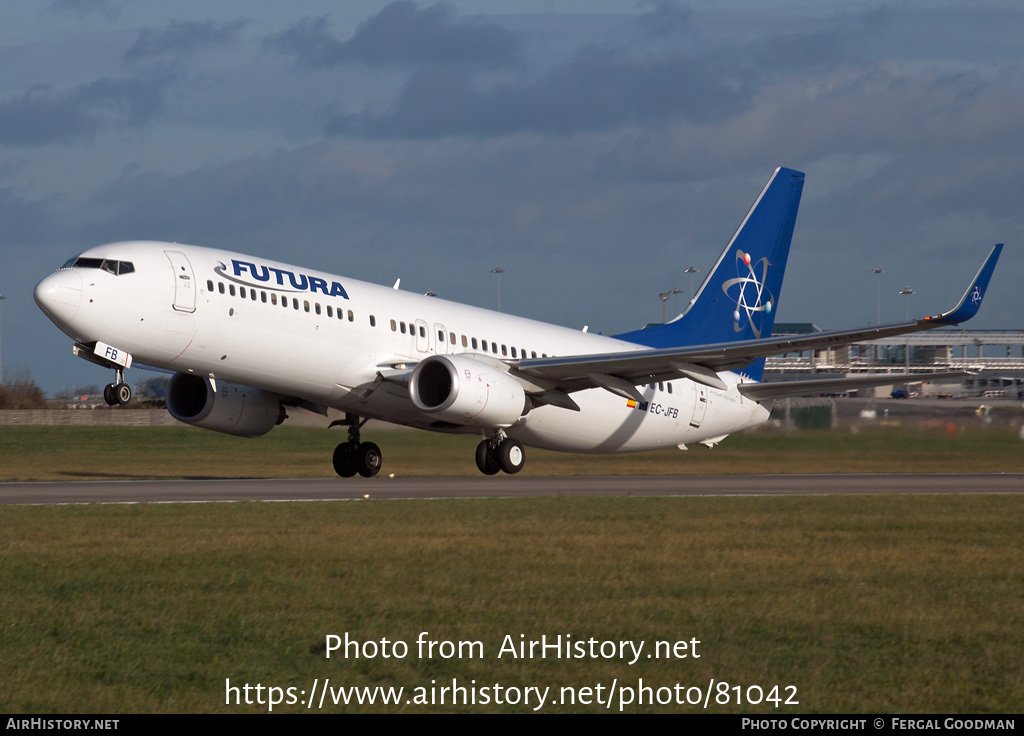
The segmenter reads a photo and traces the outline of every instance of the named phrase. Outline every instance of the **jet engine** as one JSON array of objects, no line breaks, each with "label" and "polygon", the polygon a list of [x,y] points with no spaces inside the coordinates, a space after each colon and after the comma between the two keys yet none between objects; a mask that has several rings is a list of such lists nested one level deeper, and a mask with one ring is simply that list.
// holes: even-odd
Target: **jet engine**
[{"label": "jet engine", "polygon": [[413,403],[421,411],[436,415],[440,419],[456,424],[489,428],[510,426],[523,415],[526,408],[526,396],[522,385],[507,373],[490,364],[461,355],[440,356],[436,355],[427,358],[417,364],[410,379],[409,388]]},{"label": "jet engine", "polygon": [[267,433],[284,419],[283,408],[277,395],[246,386],[237,385],[188,374],[176,373],[170,380],[167,387],[166,402],[169,413],[176,419],[184,423],[211,430],[244,437],[256,437]]}]

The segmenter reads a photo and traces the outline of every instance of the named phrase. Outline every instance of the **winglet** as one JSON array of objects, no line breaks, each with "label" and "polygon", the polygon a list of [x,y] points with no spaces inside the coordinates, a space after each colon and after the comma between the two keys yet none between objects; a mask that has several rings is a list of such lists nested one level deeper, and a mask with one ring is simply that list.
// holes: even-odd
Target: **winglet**
[{"label": "winglet", "polygon": [[966,321],[975,316],[978,311],[1004,244],[995,245],[958,304],[951,310],[940,315],[927,317],[923,320],[935,325],[953,325]]}]

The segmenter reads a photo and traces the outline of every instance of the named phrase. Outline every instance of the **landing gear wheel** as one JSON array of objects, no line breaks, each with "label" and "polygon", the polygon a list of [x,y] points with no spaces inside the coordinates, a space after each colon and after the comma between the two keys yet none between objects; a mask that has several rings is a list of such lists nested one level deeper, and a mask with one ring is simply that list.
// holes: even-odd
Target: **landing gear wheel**
[{"label": "landing gear wheel", "polygon": [[115,392],[118,386],[112,383],[105,386],[103,391],[103,395],[105,403],[111,406],[116,405],[118,402]]},{"label": "landing gear wheel", "polygon": [[334,420],[329,426],[348,426],[348,441],[340,444],[336,447],[333,457],[333,466],[338,475],[345,478],[352,477],[357,473],[368,478],[376,476],[380,471],[382,464],[382,454],[380,449],[375,443],[369,442],[364,443],[360,441],[360,428],[367,420],[346,412],[344,420]]},{"label": "landing gear wheel", "polygon": [[122,405],[128,404],[132,397],[132,392],[130,386],[126,383],[120,383],[114,389],[113,394],[117,404]]},{"label": "landing gear wheel", "polygon": [[357,470],[360,475],[367,478],[375,476],[380,471],[382,460],[381,451],[375,443],[367,442],[359,445],[355,453]]},{"label": "landing gear wheel", "polygon": [[481,472],[486,475],[493,475],[497,473],[501,470],[495,451],[490,446],[490,440],[484,440],[477,446],[476,453],[476,464]]},{"label": "landing gear wheel", "polygon": [[354,476],[357,471],[357,461],[355,449],[350,443],[346,442],[338,445],[335,450],[333,456],[333,465],[336,472],[339,476],[346,478]]},{"label": "landing gear wheel", "polygon": [[525,463],[525,453],[522,444],[517,440],[510,438],[506,438],[499,446],[497,450],[497,459],[501,470],[508,474],[514,474],[519,472],[523,467]]}]

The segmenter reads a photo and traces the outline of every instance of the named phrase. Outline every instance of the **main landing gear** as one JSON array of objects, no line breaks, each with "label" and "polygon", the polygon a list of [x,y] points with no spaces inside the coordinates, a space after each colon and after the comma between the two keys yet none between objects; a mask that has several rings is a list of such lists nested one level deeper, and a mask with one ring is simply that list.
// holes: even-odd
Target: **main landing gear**
[{"label": "main landing gear", "polygon": [[486,475],[493,475],[501,471],[510,474],[518,473],[523,467],[525,463],[525,451],[523,445],[517,440],[506,436],[503,431],[499,431],[493,436],[480,442],[476,450],[476,463],[480,471]]},{"label": "main landing gear", "polygon": [[105,386],[103,393],[104,399],[107,404],[112,406],[117,405],[125,405],[132,399],[132,392],[130,386],[124,382],[124,371],[120,368],[116,370],[116,377],[115,382]]},{"label": "main landing gear", "polygon": [[349,427],[349,434],[348,441],[340,444],[336,447],[333,457],[333,466],[338,475],[342,477],[351,477],[358,474],[364,477],[374,477],[381,469],[382,457],[380,449],[375,443],[369,442],[364,443],[360,442],[360,428],[367,420],[351,414],[346,413],[345,419],[332,422],[331,427],[338,425]]}]

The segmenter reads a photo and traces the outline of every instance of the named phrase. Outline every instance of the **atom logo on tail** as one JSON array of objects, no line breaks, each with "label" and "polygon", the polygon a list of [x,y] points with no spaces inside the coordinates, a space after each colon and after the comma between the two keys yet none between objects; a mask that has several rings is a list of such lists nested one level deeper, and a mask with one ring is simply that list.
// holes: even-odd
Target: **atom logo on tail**
[{"label": "atom logo on tail", "polygon": [[737,278],[726,280],[722,285],[722,290],[736,306],[733,314],[734,330],[739,333],[748,323],[756,339],[761,337],[764,320],[774,309],[774,297],[765,286],[769,265],[768,259],[764,257],[753,263],[749,253],[736,250]]}]

